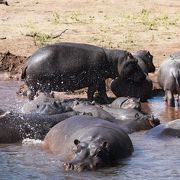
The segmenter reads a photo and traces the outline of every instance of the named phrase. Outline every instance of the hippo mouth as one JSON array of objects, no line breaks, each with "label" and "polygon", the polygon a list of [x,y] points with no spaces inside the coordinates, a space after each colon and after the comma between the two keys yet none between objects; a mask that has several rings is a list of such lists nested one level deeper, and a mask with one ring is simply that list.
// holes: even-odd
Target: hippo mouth
[{"label": "hippo mouth", "polygon": [[63,164],[64,170],[67,171],[72,171],[81,172],[85,170],[93,170],[94,169],[93,165],[88,164],[90,163],[84,162],[77,162],[75,163],[71,162],[67,162]]}]

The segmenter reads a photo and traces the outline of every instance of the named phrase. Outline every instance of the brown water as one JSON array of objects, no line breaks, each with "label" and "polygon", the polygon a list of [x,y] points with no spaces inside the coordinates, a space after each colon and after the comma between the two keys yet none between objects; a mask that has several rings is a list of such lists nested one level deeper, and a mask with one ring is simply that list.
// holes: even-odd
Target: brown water
[{"label": "brown water", "polygon": [[[106,168],[93,172],[85,172],[81,173],[69,172],[65,172],[61,167],[62,162],[60,156],[55,156],[41,149],[41,146],[34,141],[30,141],[30,143],[16,144],[0,144],[0,180],[19,179],[17,180],[26,179],[72,179],[119,179],[123,180],[130,179],[128,180],[137,179],[149,179],[147,180],[156,179],[161,180],[165,179],[172,180],[180,179],[180,160],[179,156],[180,152],[180,143],[179,139],[172,139],[162,140],[154,138],[148,138],[144,132],[130,134],[135,150],[132,156],[119,163],[119,165],[110,168]],[[0,106],[2,109],[11,110],[19,112],[26,99],[16,97],[16,92],[22,82],[8,81],[0,81]],[[162,123],[179,118],[179,108],[173,108],[167,107],[162,97],[155,97],[142,105],[144,111],[152,113],[158,117],[159,117]]]}]

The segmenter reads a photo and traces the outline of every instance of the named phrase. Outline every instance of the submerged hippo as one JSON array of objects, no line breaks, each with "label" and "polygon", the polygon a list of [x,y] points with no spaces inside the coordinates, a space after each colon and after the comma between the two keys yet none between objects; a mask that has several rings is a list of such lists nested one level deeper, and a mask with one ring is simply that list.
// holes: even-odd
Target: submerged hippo
[{"label": "submerged hippo", "polygon": [[43,115],[34,113],[28,114],[17,113],[4,111],[0,108],[0,143],[14,143],[19,142],[26,138],[41,139],[43,139],[49,130],[56,124],[70,117],[79,114],[75,112],[69,112],[60,114],[52,115]]},{"label": "submerged hippo", "polygon": [[178,101],[178,107],[180,104],[179,100],[180,90],[180,52],[178,52],[176,53],[171,55],[167,58],[165,60],[160,66],[159,71],[158,69],[158,74],[157,76],[158,82],[160,86],[165,92],[165,100],[167,101],[168,105],[174,107],[175,105],[175,100],[174,95],[177,94],[178,96],[177,103]]},{"label": "submerged hippo", "polygon": [[118,76],[122,79],[134,79],[139,82],[143,79],[145,79],[145,75],[137,64],[137,60],[127,51],[119,50],[106,49],[92,45],[75,43],[59,43],[57,44],[49,45],[39,49],[29,58],[23,68],[22,75],[22,79],[24,79],[29,89],[29,99],[33,99],[34,96],[38,90],[48,93],[51,91],[71,91],[83,88],[88,87],[87,95],[89,100],[93,100],[93,96],[96,90],[98,90],[99,95],[105,102],[109,102],[106,92],[105,79],[110,78],[114,78]]},{"label": "submerged hippo", "polygon": [[148,75],[148,73],[152,73],[155,72],[155,67],[153,63],[153,57],[150,53],[149,51],[145,50],[140,50],[131,54],[138,60],[138,65],[140,66],[144,73]]},{"label": "submerged hippo", "polygon": [[131,133],[143,130],[148,130],[160,124],[160,120],[152,115],[150,114],[146,114],[136,110],[137,109],[123,109],[111,108],[103,106],[103,109],[109,113],[115,118],[111,120],[118,125],[116,126],[118,126],[122,128],[125,132],[130,133]]},{"label": "submerged hippo", "polygon": [[147,132],[147,135],[153,137],[175,137],[180,138],[180,119],[176,119],[178,120],[174,120],[165,124],[163,124],[159,125],[152,129]]},{"label": "submerged hippo", "polygon": [[90,170],[101,167],[105,166],[110,165],[117,162],[121,159],[126,157],[132,154],[133,150],[133,146],[131,141],[128,135],[122,130],[114,124],[110,122],[101,119],[88,116],[74,116],[74,117],[67,119],[63,122],[57,124],[49,131],[44,140],[44,147],[54,154],[61,154],[66,158],[67,162],[64,163],[65,170],[76,170],[74,171]]},{"label": "submerged hippo", "polygon": [[[43,95],[45,94],[41,94],[33,100],[28,102],[23,105],[22,110],[23,113],[32,113],[47,114],[51,115],[52,114],[58,114],[68,112],[73,110],[71,107],[70,103],[66,102],[63,100],[58,99],[53,97],[54,96],[50,97]],[[71,105],[73,103],[72,101]]]},{"label": "submerged hippo", "polygon": [[96,105],[90,105],[81,103],[81,104],[74,105],[73,110],[80,113],[89,114],[94,117],[96,117],[106,120],[112,121],[114,118],[111,114],[104,110],[100,107]]},{"label": "submerged hippo", "polygon": [[140,99],[138,98],[124,97],[120,97],[116,99],[110,104],[110,107],[115,108],[130,109],[136,109],[140,111],[141,110],[141,106]]}]

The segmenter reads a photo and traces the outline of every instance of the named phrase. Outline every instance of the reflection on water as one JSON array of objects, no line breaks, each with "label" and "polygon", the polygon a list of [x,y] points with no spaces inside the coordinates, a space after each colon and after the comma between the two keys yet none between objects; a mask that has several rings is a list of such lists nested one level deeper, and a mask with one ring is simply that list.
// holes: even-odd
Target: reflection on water
[{"label": "reflection on water", "polygon": [[[118,166],[101,169],[95,172],[85,172],[81,173],[69,172],[65,172],[61,167],[63,162],[61,157],[50,154],[41,148],[41,144],[27,143],[29,144],[0,144],[0,179],[4,180],[15,179],[21,180],[22,179],[71,179],[110,179],[114,180],[119,179],[123,180],[142,179],[154,180],[155,179],[162,180],[166,179],[171,180],[175,180],[180,178],[180,158],[179,160],[180,144],[179,139],[173,139],[161,140],[154,138],[150,138],[145,135],[145,132],[132,133],[130,136],[134,145],[135,150],[132,156],[121,162]],[[23,98],[16,97],[16,91],[21,83],[17,82],[10,82],[0,81],[0,107],[9,110],[20,111],[20,108],[25,101]],[[179,108],[173,108],[167,107],[165,102],[163,101],[163,97],[155,97],[142,105],[144,111],[152,113],[158,117],[163,123],[174,119],[179,118]]]},{"label": "reflection on water", "polygon": [[167,122],[172,120],[179,119],[180,117],[180,107],[176,106],[177,107],[171,107],[167,106],[167,103],[163,100],[163,96],[158,96],[154,97],[150,99],[149,99],[147,103],[142,103],[142,110],[146,112],[151,113],[153,114],[161,120],[161,122]]}]

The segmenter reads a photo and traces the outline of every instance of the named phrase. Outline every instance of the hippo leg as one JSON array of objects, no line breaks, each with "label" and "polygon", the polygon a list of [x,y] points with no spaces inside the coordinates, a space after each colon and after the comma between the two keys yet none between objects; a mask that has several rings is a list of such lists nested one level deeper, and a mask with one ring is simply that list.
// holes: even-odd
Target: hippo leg
[{"label": "hippo leg", "polygon": [[165,92],[166,96],[166,99],[169,106],[174,107],[175,107],[174,95],[173,94],[170,90],[166,90]]},{"label": "hippo leg", "polygon": [[99,83],[98,86],[98,90],[99,96],[103,99],[104,103],[110,103],[109,99],[106,93],[106,88],[105,81],[103,81]]},{"label": "hippo leg", "polygon": [[93,101],[93,96],[96,90],[96,87],[92,85],[88,87],[88,93],[87,91],[88,100]]}]

